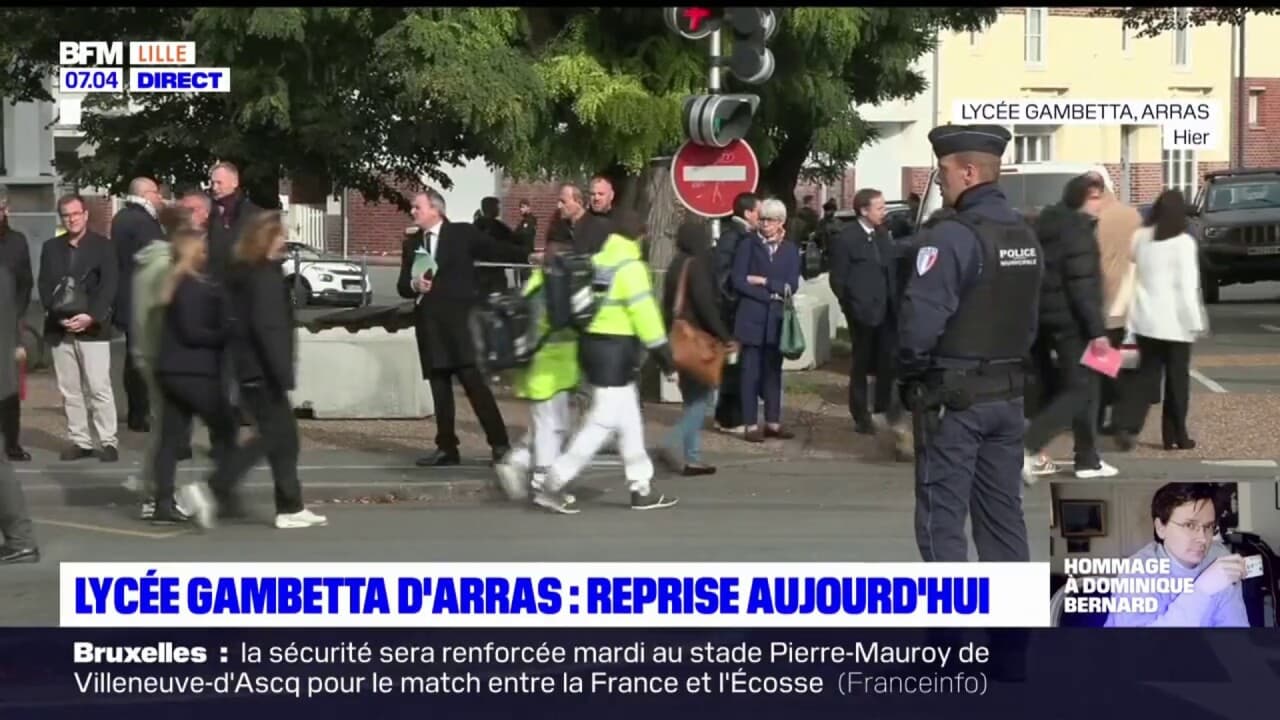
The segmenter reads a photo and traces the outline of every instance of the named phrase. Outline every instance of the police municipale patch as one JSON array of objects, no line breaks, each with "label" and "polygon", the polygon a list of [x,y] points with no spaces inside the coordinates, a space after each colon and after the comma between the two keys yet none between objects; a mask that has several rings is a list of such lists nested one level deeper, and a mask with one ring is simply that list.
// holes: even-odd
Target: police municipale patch
[{"label": "police municipale patch", "polygon": [[938,258],[938,248],[931,246],[921,247],[918,253],[916,260],[916,267],[918,276],[923,276],[933,268]]}]

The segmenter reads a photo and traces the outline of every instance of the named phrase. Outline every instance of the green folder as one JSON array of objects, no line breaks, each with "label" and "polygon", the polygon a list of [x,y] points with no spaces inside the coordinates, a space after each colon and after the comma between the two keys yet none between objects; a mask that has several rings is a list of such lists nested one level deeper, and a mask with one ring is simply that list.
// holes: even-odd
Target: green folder
[{"label": "green folder", "polygon": [[428,272],[434,273],[438,267],[436,260],[425,248],[419,248],[415,253],[414,261],[411,269],[413,274],[412,278],[420,278]]}]

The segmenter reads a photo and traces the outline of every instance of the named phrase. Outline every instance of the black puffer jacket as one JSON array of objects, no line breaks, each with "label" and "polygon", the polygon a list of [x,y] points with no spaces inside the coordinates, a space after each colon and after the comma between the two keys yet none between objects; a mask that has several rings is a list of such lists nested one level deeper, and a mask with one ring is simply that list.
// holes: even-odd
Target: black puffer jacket
[{"label": "black puffer jacket", "polygon": [[1095,232],[1096,220],[1086,214],[1071,210],[1059,204],[1044,208],[1038,219],[1036,229],[1045,254],[1045,273],[1041,288],[1040,323],[1043,331],[1076,334],[1085,340],[1105,336],[1105,328],[1101,282],[1100,254]]}]

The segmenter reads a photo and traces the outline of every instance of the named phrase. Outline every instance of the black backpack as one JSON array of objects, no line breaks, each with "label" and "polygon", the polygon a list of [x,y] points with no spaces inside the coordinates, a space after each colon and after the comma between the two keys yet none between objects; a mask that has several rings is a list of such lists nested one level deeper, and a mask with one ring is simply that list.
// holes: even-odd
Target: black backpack
[{"label": "black backpack", "polygon": [[562,252],[550,257],[543,269],[543,294],[547,322],[551,331],[570,328],[585,331],[596,314],[598,303],[593,286],[595,271],[589,254]]},{"label": "black backpack", "polygon": [[484,304],[473,309],[469,318],[469,325],[476,352],[476,361],[483,372],[494,372],[528,365],[540,344],[537,319],[538,306],[516,289],[490,294]]}]

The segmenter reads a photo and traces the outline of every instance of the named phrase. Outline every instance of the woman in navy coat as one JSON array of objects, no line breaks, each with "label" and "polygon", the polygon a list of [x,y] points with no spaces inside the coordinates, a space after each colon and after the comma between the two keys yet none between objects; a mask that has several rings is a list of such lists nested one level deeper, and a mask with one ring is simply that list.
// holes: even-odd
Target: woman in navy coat
[{"label": "woman in navy coat", "polygon": [[[784,231],[787,215],[785,204],[772,197],[762,202],[759,213],[759,237],[753,236],[738,245],[730,278],[739,298],[733,332],[741,347],[741,396],[743,404],[744,440],[761,443],[767,437],[787,439],[795,435],[781,427],[782,357],[779,347],[785,294],[798,291],[801,261],[797,243],[785,241]],[[759,399],[765,402],[765,427],[762,433],[758,422]]]}]

